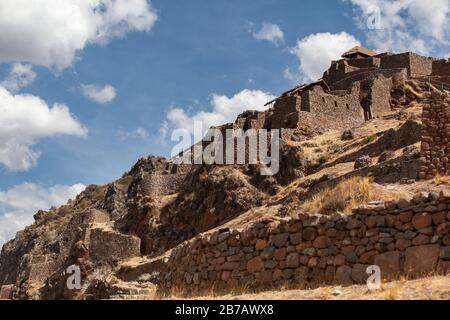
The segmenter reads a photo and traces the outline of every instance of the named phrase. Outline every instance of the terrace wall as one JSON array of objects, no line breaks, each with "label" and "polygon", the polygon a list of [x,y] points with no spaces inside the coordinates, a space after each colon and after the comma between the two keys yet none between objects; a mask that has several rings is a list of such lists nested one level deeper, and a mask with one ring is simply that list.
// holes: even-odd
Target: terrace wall
[{"label": "terrace wall", "polygon": [[354,210],[352,215],[313,216],[300,213],[295,217],[272,220],[261,220],[241,229],[224,228],[200,235],[174,249],[165,264],[161,273],[160,292],[168,292],[175,287],[189,293],[201,294],[212,290],[226,292],[241,287],[260,289],[279,287],[288,284],[303,288],[308,288],[330,284],[350,285],[357,283],[365,283],[368,277],[366,270],[369,265],[378,265],[381,269],[381,278],[386,279],[394,279],[402,275],[415,276],[426,275],[437,272],[446,273],[450,271],[450,192],[443,192],[439,195],[434,193],[417,195],[410,201],[403,199],[397,202],[375,203]]}]

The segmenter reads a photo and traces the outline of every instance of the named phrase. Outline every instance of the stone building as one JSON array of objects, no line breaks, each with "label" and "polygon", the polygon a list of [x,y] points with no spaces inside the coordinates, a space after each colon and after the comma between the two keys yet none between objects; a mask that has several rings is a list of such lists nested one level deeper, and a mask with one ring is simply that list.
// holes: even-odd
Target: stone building
[{"label": "stone building", "polygon": [[[323,133],[329,130],[345,130],[360,125],[366,121],[384,116],[399,107],[398,88],[405,88],[406,82],[412,79],[432,84],[439,89],[450,89],[450,60],[440,60],[423,56],[410,52],[396,54],[388,53],[379,54],[371,50],[359,47],[355,47],[343,54],[341,60],[331,62],[330,66],[319,80],[297,86],[283,93],[278,97],[267,103],[268,111],[247,111],[239,115],[234,123],[229,123],[218,127],[223,133],[225,139],[225,129],[241,129],[245,131],[249,129],[264,129],[269,130],[280,129],[282,140],[299,139],[298,135],[311,136]],[[204,142],[204,147],[209,143]]]},{"label": "stone building", "polygon": [[300,85],[284,93],[277,98],[267,103],[269,108],[266,112],[249,111],[239,116],[233,126],[243,129],[282,129],[286,130],[300,128],[310,132],[323,132],[329,130],[340,130],[353,127],[371,119],[383,116],[391,111],[395,107],[392,103],[392,93],[395,87],[409,79],[419,79],[426,78],[427,82],[450,84],[450,62],[446,60],[438,60],[409,52],[397,54],[387,53],[378,54],[371,50],[359,47],[355,47],[343,54],[341,60],[333,61],[329,69],[324,73],[322,78],[312,83]]}]

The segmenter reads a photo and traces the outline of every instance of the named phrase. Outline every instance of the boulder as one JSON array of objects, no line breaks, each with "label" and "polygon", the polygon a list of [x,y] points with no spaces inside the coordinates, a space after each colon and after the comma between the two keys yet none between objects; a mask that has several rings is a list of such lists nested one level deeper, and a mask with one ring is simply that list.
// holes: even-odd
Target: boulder
[{"label": "boulder", "polygon": [[247,271],[250,273],[260,272],[264,270],[265,269],[265,265],[263,260],[259,257],[256,257],[248,261],[247,266]]},{"label": "boulder", "polygon": [[348,129],[350,130],[345,130],[342,135],[341,138],[342,141],[346,141],[355,139],[355,135],[353,131],[353,130]]},{"label": "boulder", "polygon": [[296,245],[300,244],[301,243],[303,238],[302,237],[302,233],[295,233],[290,235],[290,244],[295,246]]},{"label": "boulder", "polygon": [[354,165],[354,169],[356,170],[367,167],[371,166],[373,162],[371,157],[365,155],[357,158]]},{"label": "boulder", "polygon": [[305,228],[302,234],[304,240],[309,241],[314,240],[314,239],[317,235],[317,231],[316,229],[312,227],[307,227],[309,228]]},{"label": "boulder", "polygon": [[359,264],[355,264],[352,270],[351,276],[353,281],[360,284],[365,283],[369,276],[366,271],[367,269],[367,265]]},{"label": "boulder", "polygon": [[286,264],[287,268],[291,268],[294,269],[298,267],[299,267],[299,257],[298,253],[292,253],[288,255],[286,259]]},{"label": "boulder", "polygon": [[271,243],[277,247],[281,247],[285,246],[289,238],[289,234],[287,233],[282,233],[284,234],[280,234],[272,236],[272,238]]},{"label": "boulder", "polygon": [[328,238],[325,236],[320,236],[316,238],[313,243],[314,248],[321,249],[326,248],[328,245]]},{"label": "boulder", "polygon": [[378,255],[374,256],[374,264],[380,267],[381,271],[381,275],[382,279],[391,280],[396,278],[400,273],[400,251],[394,251],[392,252],[388,252]]},{"label": "boulder", "polygon": [[412,223],[415,229],[418,230],[431,226],[433,221],[432,220],[432,215],[426,212],[422,213],[419,213],[413,216],[412,221]]},{"label": "boulder", "polygon": [[348,266],[341,266],[337,268],[335,275],[335,279],[336,283],[344,285],[349,285],[353,284],[352,277],[352,268]]},{"label": "boulder", "polygon": [[437,245],[425,245],[421,246],[411,247],[406,250],[406,257],[404,267],[404,272],[408,274],[419,275],[427,275],[435,271],[436,266],[439,258],[440,252],[440,246],[436,244]]},{"label": "boulder", "polygon": [[267,241],[262,239],[258,239],[256,242],[255,247],[256,250],[262,250],[266,248],[267,246]]}]

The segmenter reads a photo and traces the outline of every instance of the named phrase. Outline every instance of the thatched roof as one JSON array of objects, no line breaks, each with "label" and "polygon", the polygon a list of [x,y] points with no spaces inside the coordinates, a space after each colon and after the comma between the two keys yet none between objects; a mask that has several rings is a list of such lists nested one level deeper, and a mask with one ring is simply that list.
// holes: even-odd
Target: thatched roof
[{"label": "thatched roof", "polygon": [[342,55],[343,58],[345,58],[355,54],[359,54],[368,57],[372,57],[377,55],[377,53],[369,49],[357,46],[348,51],[343,54]]},{"label": "thatched roof", "polygon": [[329,91],[329,87],[323,79],[320,79],[314,82],[297,86],[290,90],[285,92],[280,96],[272,100],[265,104],[265,106],[266,106],[276,101],[281,98],[286,97],[292,96],[303,92],[317,85],[320,85],[325,91]]}]

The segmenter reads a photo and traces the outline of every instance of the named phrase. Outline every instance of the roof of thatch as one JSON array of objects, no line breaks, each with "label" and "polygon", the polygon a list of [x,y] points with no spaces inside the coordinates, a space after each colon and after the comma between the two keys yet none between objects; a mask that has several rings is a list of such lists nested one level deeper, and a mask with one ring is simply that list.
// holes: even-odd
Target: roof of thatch
[{"label": "roof of thatch", "polygon": [[368,57],[372,57],[377,55],[377,53],[369,49],[357,46],[348,51],[343,54],[342,55],[343,58],[345,58],[354,54],[358,53],[364,55]]}]

